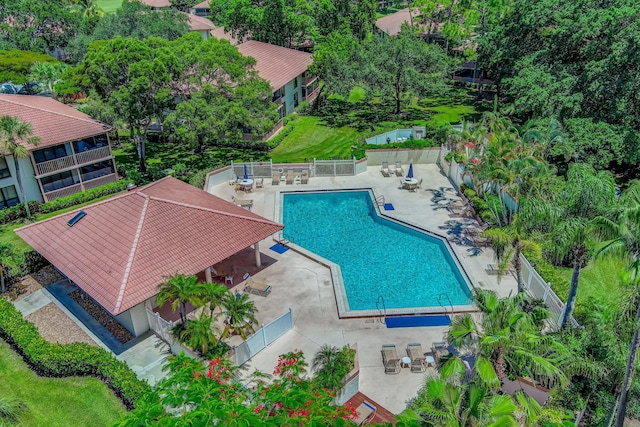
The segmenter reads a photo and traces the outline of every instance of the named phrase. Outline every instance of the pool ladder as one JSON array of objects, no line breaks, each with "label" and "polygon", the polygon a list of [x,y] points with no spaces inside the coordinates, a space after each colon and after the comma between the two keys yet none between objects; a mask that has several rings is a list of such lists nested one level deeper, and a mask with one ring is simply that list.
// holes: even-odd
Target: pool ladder
[{"label": "pool ladder", "polygon": [[445,314],[448,314],[446,306],[442,304],[442,300],[441,299],[443,296],[448,300],[450,308],[451,308],[451,316],[453,316],[453,313],[454,311],[452,303],[448,295],[444,293],[441,293],[438,297],[438,301],[440,306],[444,308]]},{"label": "pool ladder", "polygon": [[383,320],[382,321],[384,322],[384,318],[386,318],[386,307],[383,295],[379,295],[377,300],[376,303],[376,307],[380,314],[380,316]]},{"label": "pool ladder", "polygon": [[384,195],[381,195],[377,197],[376,196],[375,201],[376,205],[380,207],[380,206],[384,206],[385,202],[385,198]]}]

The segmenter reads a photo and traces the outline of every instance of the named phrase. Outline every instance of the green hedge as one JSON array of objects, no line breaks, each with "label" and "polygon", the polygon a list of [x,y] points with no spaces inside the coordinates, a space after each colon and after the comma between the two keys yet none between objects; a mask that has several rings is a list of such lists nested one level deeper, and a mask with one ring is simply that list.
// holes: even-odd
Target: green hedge
[{"label": "green hedge", "polygon": [[52,344],[43,339],[34,325],[23,319],[22,314],[9,302],[0,297],[0,336],[12,346],[32,369],[41,376],[54,377],[83,376],[95,376],[101,380],[114,391],[128,409],[133,409],[137,401],[152,388],[145,381],[139,380],[125,362],[119,361],[111,354],[99,347],[94,347],[85,343],[59,344]]},{"label": "green hedge", "polygon": [[[124,190],[131,181],[129,180],[121,180],[69,196],[56,199],[50,202],[42,203],[33,201],[29,203],[30,210],[33,215],[40,213],[49,213],[71,207],[97,199],[107,195],[114,194]],[[0,224],[6,224],[26,217],[23,203],[12,207],[0,210]]]}]

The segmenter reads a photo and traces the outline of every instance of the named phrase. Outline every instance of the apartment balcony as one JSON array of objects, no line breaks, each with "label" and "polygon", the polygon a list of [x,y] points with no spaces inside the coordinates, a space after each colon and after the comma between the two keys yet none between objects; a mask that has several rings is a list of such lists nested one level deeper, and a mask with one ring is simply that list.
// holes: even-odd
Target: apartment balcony
[{"label": "apartment balcony", "polygon": [[309,77],[305,77],[304,76],[302,85],[304,86],[308,86],[317,81],[319,77],[315,76],[311,76]]},{"label": "apartment balcony", "polygon": [[68,196],[87,190],[91,189],[110,183],[117,181],[117,173],[111,173],[111,174],[85,181],[81,185],[80,183],[43,193],[45,202],[54,200],[58,198]]},{"label": "apartment balcony", "polygon": [[52,160],[39,163],[36,163],[36,177],[37,177],[70,169],[87,164],[91,164],[101,160],[111,158],[111,151],[109,146],[103,147]]}]

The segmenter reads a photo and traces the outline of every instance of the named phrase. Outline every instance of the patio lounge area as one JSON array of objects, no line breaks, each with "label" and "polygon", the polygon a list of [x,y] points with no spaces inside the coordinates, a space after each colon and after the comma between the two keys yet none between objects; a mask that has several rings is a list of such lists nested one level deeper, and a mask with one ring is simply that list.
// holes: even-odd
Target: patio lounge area
[{"label": "patio lounge area", "polygon": [[[270,373],[276,364],[278,355],[296,349],[303,349],[308,361],[323,343],[340,346],[357,342],[360,368],[359,391],[393,413],[400,413],[406,406],[406,401],[414,397],[424,381],[424,372],[411,372],[410,367],[401,369],[397,375],[385,375],[380,350],[383,344],[394,344],[403,353],[408,343],[421,343],[424,349],[430,349],[434,343],[443,341],[447,326],[399,328],[388,329],[382,318],[339,319],[329,268],[292,249],[279,253],[268,248],[275,243],[271,237],[260,243],[263,253],[277,261],[255,274],[255,279],[273,284],[268,298],[254,295],[249,296],[256,303],[261,321],[265,324],[279,316],[291,307],[294,319],[294,328],[255,356],[245,366],[251,371],[256,369]],[[386,178],[380,174],[380,166],[369,166],[366,172],[355,176],[333,177],[313,177],[307,185],[273,186],[267,178],[263,189],[254,189],[250,196],[253,200],[252,212],[280,223],[279,192],[290,191],[371,188],[377,197],[384,196],[384,203],[392,206],[393,210],[383,210],[384,214],[439,234],[447,238],[474,286],[494,290],[504,297],[515,290],[515,279],[505,275],[499,282],[497,276],[487,274],[485,270],[487,264],[495,261],[489,248],[477,248],[464,234],[468,227],[473,227],[473,220],[469,218],[450,219],[449,213],[434,196],[434,190],[445,194],[446,198],[459,199],[436,165],[414,164],[414,176],[423,180],[422,188],[413,193],[398,188],[398,178]],[[229,201],[232,196],[243,197],[241,192],[236,193],[233,186],[226,183],[211,187],[212,193]],[[241,282],[231,290],[242,292],[243,286]],[[464,226],[446,222],[458,220]],[[435,368],[426,367],[426,374]],[[402,166],[407,171],[409,164]]]}]

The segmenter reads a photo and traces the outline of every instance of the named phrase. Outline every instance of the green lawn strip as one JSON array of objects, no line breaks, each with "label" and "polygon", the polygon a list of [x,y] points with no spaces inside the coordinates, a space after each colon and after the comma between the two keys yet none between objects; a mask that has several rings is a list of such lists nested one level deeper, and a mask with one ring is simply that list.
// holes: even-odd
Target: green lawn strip
[{"label": "green lawn strip", "polygon": [[[618,306],[625,293],[620,284],[617,272],[624,268],[625,264],[624,261],[610,258],[591,261],[586,268],[581,269],[577,298],[577,305],[585,302],[591,297],[597,301],[609,307]],[[558,268],[559,273],[569,282],[571,281],[572,268]],[[556,291],[559,295],[567,295],[569,291],[560,289]]]},{"label": "green lawn strip", "polygon": [[106,13],[114,12],[116,10],[121,6],[122,2],[122,0],[97,0],[97,5]]},{"label": "green lawn strip", "polygon": [[296,119],[293,123],[294,129],[270,154],[272,159],[275,163],[308,162],[314,158],[321,159],[330,159],[336,157],[344,159],[351,157],[351,147],[358,142],[358,137],[361,133],[349,127],[334,128],[323,125],[321,118],[313,116],[303,116]]},{"label": "green lawn strip", "polygon": [[95,378],[54,378],[40,377],[30,370],[20,357],[2,340],[0,340],[0,396],[21,399],[28,407],[28,412],[22,416],[20,426],[26,427],[33,426],[61,427],[78,426],[107,426],[116,421],[126,412],[124,406],[102,382]]}]

